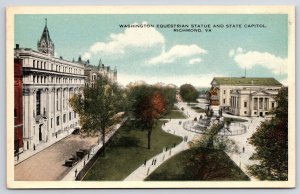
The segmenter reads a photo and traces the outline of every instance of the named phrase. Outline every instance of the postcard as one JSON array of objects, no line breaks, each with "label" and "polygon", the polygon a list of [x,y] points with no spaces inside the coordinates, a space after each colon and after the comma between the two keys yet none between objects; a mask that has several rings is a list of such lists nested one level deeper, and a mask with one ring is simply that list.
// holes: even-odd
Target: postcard
[{"label": "postcard", "polygon": [[12,189],[25,188],[291,188],[295,186],[295,8],[291,6],[39,6],[7,7],[7,64],[7,187]]}]

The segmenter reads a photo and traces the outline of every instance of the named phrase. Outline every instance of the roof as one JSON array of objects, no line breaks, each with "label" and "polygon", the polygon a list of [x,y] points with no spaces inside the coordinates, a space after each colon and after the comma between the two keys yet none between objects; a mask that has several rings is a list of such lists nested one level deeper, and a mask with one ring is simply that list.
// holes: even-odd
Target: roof
[{"label": "roof", "polygon": [[214,77],[214,78],[211,83],[212,83],[215,81],[217,85],[247,85],[272,86],[282,86],[282,84],[274,78],[270,78],[254,77]]},{"label": "roof", "polygon": [[40,39],[41,42],[43,39],[44,39],[47,45],[48,46],[52,44],[53,44],[52,40],[51,40],[49,31],[47,27],[47,25],[45,25],[42,35]]}]

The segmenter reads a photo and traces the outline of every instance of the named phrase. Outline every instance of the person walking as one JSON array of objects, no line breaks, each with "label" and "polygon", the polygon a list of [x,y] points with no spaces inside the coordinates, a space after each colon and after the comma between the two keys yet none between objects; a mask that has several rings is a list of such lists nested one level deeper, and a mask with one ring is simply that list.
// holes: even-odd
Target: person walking
[{"label": "person walking", "polygon": [[146,166],[146,164],[147,160],[145,158],[144,162],[144,166]]},{"label": "person walking", "polygon": [[75,173],[75,179],[77,176],[77,172],[78,172],[76,168]]},{"label": "person walking", "polygon": [[243,149],[243,154],[245,151],[245,147],[243,147],[242,151]]}]

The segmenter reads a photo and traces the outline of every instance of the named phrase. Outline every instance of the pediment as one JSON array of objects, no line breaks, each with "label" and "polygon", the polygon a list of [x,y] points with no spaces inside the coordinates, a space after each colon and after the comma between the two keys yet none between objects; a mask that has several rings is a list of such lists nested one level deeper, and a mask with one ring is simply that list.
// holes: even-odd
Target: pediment
[{"label": "pediment", "polygon": [[252,95],[256,95],[260,96],[271,95],[270,93],[265,90],[258,90],[260,91],[256,91],[252,93]]}]

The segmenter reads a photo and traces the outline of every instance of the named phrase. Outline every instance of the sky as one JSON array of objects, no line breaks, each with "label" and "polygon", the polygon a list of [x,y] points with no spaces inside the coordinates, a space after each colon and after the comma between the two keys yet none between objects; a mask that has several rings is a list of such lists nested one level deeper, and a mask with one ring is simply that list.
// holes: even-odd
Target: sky
[{"label": "sky", "polygon": [[[92,15],[15,15],[15,43],[22,47],[37,50],[37,42],[40,38],[45,25],[45,18],[47,18],[47,24],[51,38],[55,45],[55,56],[70,60],[77,60],[79,56],[97,66],[100,60],[106,65],[118,68],[118,81],[123,85],[133,82],[143,80],[151,84],[162,82],[168,84],[174,84],[178,86],[188,83],[198,87],[208,87],[213,77],[222,76],[229,76],[238,77],[245,76],[245,69],[247,77],[274,77],[283,84],[287,84],[288,28],[288,16],[283,14],[253,14],[249,15],[231,14],[200,14],[196,15],[192,14],[140,15],[136,14],[126,15]],[[121,24],[138,25],[151,25],[144,27],[121,28]],[[181,30],[187,29],[200,30],[202,32],[175,32],[174,29]],[[255,24],[262,24],[258,28]],[[175,29],[169,25],[176,25]]]}]

